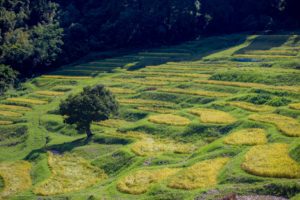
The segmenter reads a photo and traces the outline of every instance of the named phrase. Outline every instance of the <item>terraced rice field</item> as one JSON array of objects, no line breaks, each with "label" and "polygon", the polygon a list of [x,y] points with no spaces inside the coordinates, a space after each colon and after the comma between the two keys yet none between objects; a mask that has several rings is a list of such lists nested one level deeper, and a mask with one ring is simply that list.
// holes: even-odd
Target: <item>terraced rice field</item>
[{"label": "terraced rice field", "polygon": [[[175,46],[165,47],[139,52],[130,52],[126,55],[120,55],[105,59],[93,60],[78,65],[62,67],[50,73],[27,81],[23,89],[10,92],[0,100],[0,199],[24,200],[39,199],[68,199],[72,200],[103,199],[142,200],[163,199],[167,200],[220,199],[235,193],[240,197],[254,197],[258,194],[263,197],[276,196],[287,199],[298,200],[300,193],[300,113],[299,109],[300,95],[300,75],[299,68],[300,58],[299,35],[229,35],[191,41]],[[94,137],[87,139],[83,133],[77,133],[75,127],[64,124],[64,117],[59,115],[58,109],[59,103],[69,95],[79,93],[83,87],[102,83],[113,92],[120,105],[119,114],[108,120],[93,123],[91,127]]]}]

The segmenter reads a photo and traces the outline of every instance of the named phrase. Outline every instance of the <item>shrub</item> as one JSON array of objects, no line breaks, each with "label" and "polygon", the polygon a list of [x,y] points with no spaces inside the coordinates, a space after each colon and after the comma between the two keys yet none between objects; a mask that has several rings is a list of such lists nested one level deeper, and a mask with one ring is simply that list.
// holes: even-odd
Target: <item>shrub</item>
[{"label": "shrub", "polygon": [[253,147],[246,153],[244,163],[243,161],[242,168],[246,171],[255,175],[267,177],[286,178],[300,178],[300,165],[295,161],[289,157],[289,148],[287,144],[269,144],[267,145],[261,145]]},{"label": "shrub", "polygon": [[226,137],[225,136],[224,142],[225,144],[236,145],[256,145],[263,144],[267,143],[267,140],[264,129],[252,128],[250,129],[243,129],[239,131],[233,133]]},{"label": "shrub", "polygon": [[212,187],[216,185],[217,183],[217,177],[219,172],[223,167],[229,160],[228,158],[217,158],[217,159],[202,161],[180,171],[171,178],[169,183],[168,186],[172,188],[188,190],[197,189],[203,189]]},{"label": "shrub", "polygon": [[154,123],[170,125],[178,126],[182,126],[190,124],[190,120],[186,118],[180,116],[169,114],[161,114],[159,115],[150,116],[149,118],[149,121]]}]

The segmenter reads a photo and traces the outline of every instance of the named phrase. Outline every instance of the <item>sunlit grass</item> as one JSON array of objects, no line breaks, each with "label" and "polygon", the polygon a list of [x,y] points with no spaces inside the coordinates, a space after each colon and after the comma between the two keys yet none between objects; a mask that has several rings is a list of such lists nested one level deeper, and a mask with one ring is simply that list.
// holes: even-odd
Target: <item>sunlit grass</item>
[{"label": "sunlit grass", "polygon": [[62,96],[66,93],[63,92],[49,91],[37,91],[36,94],[48,96]]},{"label": "sunlit grass", "polygon": [[21,103],[26,103],[30,104],[37,105],[47,104],[48,102],[46,101],[34,99],[24,98],[8,98],[7,101]]},{"label": "sunlit grass", "polygon": [[202,161],[180,171],[171,178],[169,183],[168,186],[172,188],[188,190],[210,188],[216,186],[218,182],[217,177],[220,171],[223,167],[229,160],[228,158],[215,158],[217,159]]},{"label": "sunlit grass", "polygon": [[162,124],[178,126],[184,126],[189,124],[190,122],[190,120],[184,117],[179,116],[170,114],[162,114],[158,115],[154,115],[149,117],[149,121],[153,123]]},{"label": "sunlit grass", "polygon": [[275,125],[276,125],[277,128],[285,134],[289,136],[300,136],[300,123],[296,120],[292,118],[281,115],[275,114],[264,114],[258,115],[260,114],[255,114],[248,117],[251,119],[257,121],[271,123]]},{"label": "sunlit grass", "polygon": [[228,124],[233,123],[237,120],[235,118],[228,113],[221,111],[212,109],[200,108],[196,108],[194,109],[190,109],[189,112],[195,115],[196,115],[200,116],[200,120],[204,123],[211,123],[224,124]]},{"label": "sunlit grass", "polygon": [[229,102],[228,104],[232,106],[235,106],[249,111],[256,112],[268,112],[274,110],[274,108],[270,106],[264,105],[258,105],[246,102]]},{"label": "sunlit grass", "polygon": [[243,169],[248,172],[255,175],[267,177],[286,178],[300,178],[300,165],[295,161],[289,157],[288,144],[269,144],[267,145],[261,145],[252,147],[245,155],[245,159],[242,165]]},{"label": "sunlit grass", "polygon": [[300,110],[300,103],[292,103],[294,104],[290,104],[289,107],[293,109]]},{"label": "sunlit grass", "polygon": [[236,145],[256,145],[263,144],[267,143],[267,140],[265,132],[263,129],[255,128],[252,128],[248,129],[244,129],[234,132],[225,138],[224,141],[225,144]]},{"label": "sunlit grass", "polygon": [[0,110],[0,116],[11,117],[21,117],[22,115],[22,114],[15,112],[10,111],[6,111]]},{"label": "sunlit grass", "polygon": [[202,90],[197,90],[183,89],[173,88],[171,89],[160,89],[159,91],[163,92],[172,93],[184,94],[191,95],[195,95],[211,97],[226,97],[232,95],[228,93],[219,92],[215,92]]},{"label": "sunlit grass", "polygon": [[0,163],[0,175],[4,180],[4,188],[0,193],[0,199],[5,199],[18,193],[28,189],[31,187],[31,178],[30,176],[31,164],[27,162],[23,161],[16,161],[18,162],[4,163]]},{"label": "sunlit grass", "polygon": [[82,158],[70,154],[60,155],[54,155],[49,152],[48,163],[51,169],[52,175],[49,179],[41,183],[37,187],[33,188],[35,193],[41,195],[49,195],[60,194],[75,191],[86,188],[95,184],[106,178],[107,176],[104,171],[96,167],[92,166],[89,162]]},{"label": "sunlit grass", "polygon": [[161,168],[163,169],[147,170],[140,170],[129,175],[125,177],[118,181],[117,188],[120,191],[126,193],[138,195],[138,194],[142,194],[148,191],[149,187],[155,183],[165,179],[174,174],[178,171],[178,169],[172,168]]}]

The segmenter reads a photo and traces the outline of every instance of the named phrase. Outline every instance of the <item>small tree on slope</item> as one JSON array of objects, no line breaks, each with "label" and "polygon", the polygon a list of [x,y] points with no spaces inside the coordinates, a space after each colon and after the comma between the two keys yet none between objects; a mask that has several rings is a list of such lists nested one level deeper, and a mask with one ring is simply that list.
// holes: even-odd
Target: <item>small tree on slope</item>
[{"label": "small tree on slope", "polygon": [[60,114],[64,116],[65,118],[64,122],[68,124],[75,124],[78,131],[85,131],[88,137],[92,137],[91,126],[92,121],[101,121],[109,119],[112,115],[117,114],[118,110],[118,104],[113,94],[102,85],[98,85],[93,87],[85,87],[82,92],[76,95],[71,95],[65,100],[61,102],[60,107]]}]

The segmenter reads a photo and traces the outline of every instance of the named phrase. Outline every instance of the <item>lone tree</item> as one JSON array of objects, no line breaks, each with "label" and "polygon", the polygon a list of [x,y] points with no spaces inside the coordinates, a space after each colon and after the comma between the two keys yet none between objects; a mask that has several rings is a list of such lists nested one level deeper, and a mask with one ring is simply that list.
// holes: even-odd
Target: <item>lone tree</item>
[{"label": "lone tree", "polygon": [[109,119],[110,116],[117,114],[118,110],[118,104],[113,94],[102,85],[97,85],[93,87],[85,87],[82,92],[76,95],[71,95],[65,100],[61,102],[60,107],[60,114],[64,116],[65,118],[64,122],[68,124],[75,124],[78,131],[86,131],[87,137],[91,137],[93,135],[91,131],[91,123],[94,121],[101,121]]}]

